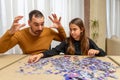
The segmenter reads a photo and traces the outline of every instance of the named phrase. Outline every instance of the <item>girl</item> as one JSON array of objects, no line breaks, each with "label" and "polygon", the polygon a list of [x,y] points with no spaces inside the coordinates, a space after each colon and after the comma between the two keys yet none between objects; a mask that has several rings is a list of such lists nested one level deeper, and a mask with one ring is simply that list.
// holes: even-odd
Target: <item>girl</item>
[{"label": "girl", "polygon": [[106,54],[103,50],[98,47],[91,39],[86,36],[85,25],[84,27],[83,21],[79,18],[74,18],[69,24],[70,33],[70,37],[68,38],[63,42],[54,48],[51,49],[53,50],[48,50],[43,53],[39,53],[41,54],[31,56],[28,61],[29,63],[36,62],[41,58],[44,57],[49,57],[51,56],[60,54],[60,52],[65,53],[67,55],[87,55],[92,57],[97,56],[105,56]]}]

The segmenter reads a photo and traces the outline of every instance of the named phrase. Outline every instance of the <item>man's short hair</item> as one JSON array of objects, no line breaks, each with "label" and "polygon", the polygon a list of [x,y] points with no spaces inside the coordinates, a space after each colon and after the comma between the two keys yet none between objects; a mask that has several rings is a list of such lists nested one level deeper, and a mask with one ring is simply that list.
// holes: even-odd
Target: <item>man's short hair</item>
[{"label": "man's short hair", "polygon": [[38,10],[32,10],[29,14],[29,20],[33,20],[32,19],[33,16],[42,18],[43,17],[45,16],[42,14],[43,13]]}]

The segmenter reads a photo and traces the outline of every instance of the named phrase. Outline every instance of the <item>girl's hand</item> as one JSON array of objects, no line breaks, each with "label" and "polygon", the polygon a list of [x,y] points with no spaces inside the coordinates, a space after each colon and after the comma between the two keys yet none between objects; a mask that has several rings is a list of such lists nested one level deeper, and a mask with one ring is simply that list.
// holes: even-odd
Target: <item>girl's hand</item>
[{"label": "girl's hand", "polygon": [[99,50],[91,49],[88,51],[88,56],[93,57],[96,55],[94,54],[99,54]]}]

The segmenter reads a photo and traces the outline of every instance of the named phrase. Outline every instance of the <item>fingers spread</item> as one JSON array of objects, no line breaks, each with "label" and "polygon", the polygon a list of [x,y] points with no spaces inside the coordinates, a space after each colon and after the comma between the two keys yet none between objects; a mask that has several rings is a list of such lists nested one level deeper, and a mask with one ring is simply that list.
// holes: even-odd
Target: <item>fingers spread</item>
[{"label": "fingers spread", "polygon": [[61,17],[60,16],[59,21],[61,21]]},{"label": "fingers spread", "polygon": [[49,16],[48,16],[51,21],[53,22],[53,19]]},{"label": "fingers spread", "polygon": [[25,26],[27,24],[22,24],[21,23],[20,28]]},{"label": "fingers spread", "polygon": [[14,23],[17,23],[21,18],[22,20],[23,16],[17,16],[16,18],[15,16]]},{"label": "fingers spread", "polygon": [[56,14],[52,14],[53,18],[57,19],[57,18]]}]

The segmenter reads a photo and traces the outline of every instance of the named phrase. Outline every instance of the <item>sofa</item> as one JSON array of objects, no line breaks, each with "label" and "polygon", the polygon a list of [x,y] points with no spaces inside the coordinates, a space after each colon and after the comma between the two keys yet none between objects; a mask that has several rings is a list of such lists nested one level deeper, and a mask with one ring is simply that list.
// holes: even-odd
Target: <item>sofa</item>
[{"label": "sofa", "polygon": [[110,37],[112,38],[107,38],[106,41],[106,49],[107,55],[120,55],[120,37],[114,36]]}]

